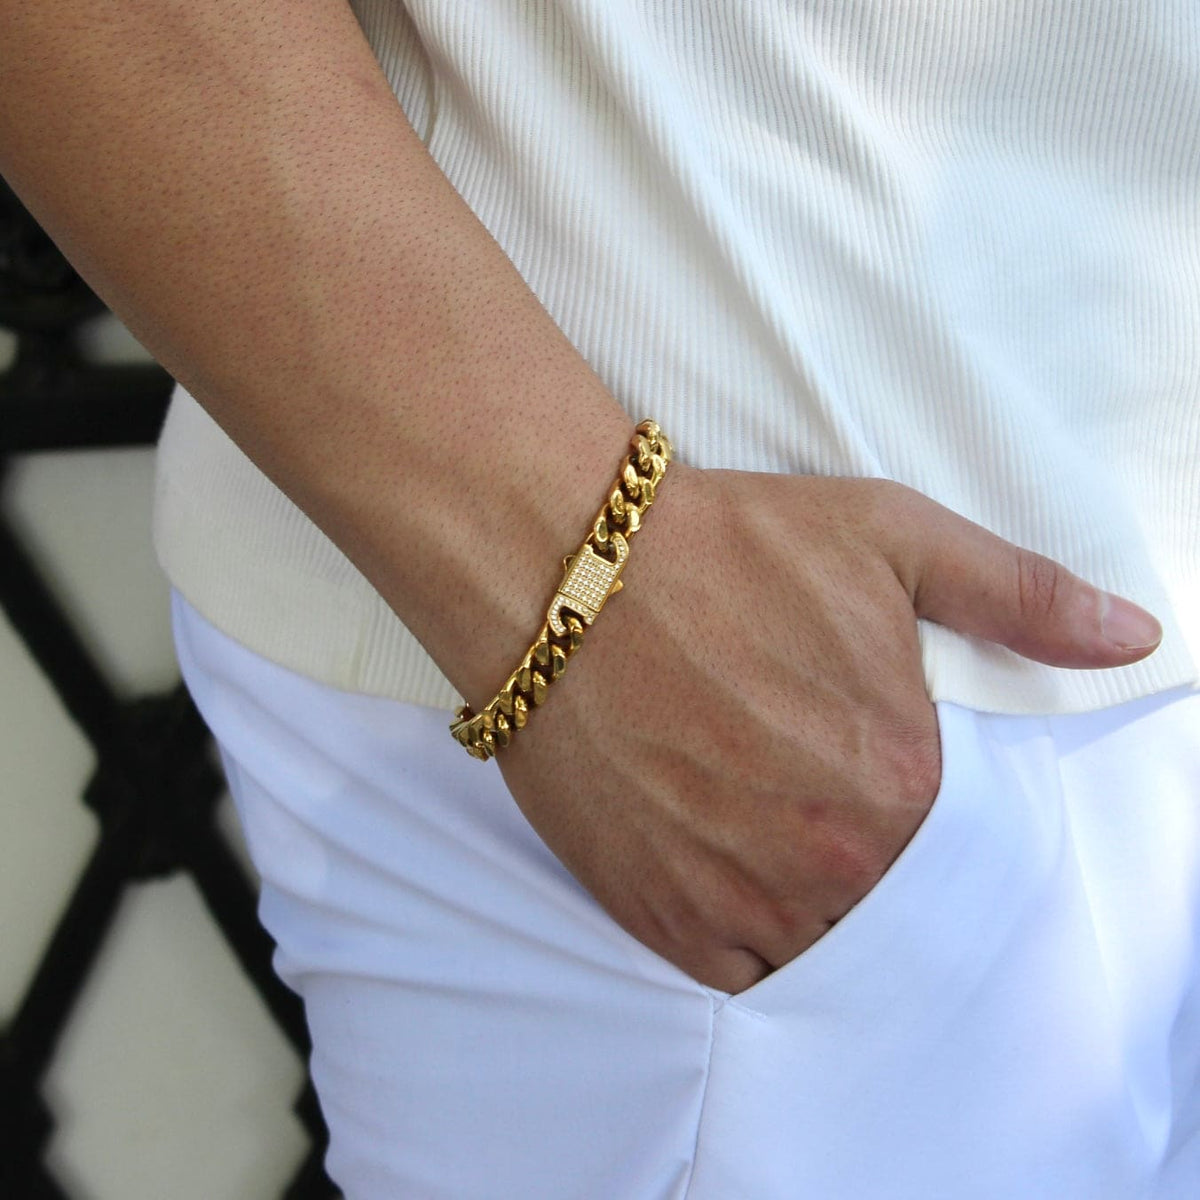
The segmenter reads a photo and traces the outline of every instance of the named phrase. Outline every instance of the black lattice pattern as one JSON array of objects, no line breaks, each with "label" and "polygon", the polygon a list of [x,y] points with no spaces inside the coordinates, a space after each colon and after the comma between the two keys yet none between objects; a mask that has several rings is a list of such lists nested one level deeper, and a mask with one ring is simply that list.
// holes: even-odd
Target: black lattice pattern
[{"label": "black lattice pattern", "polygon": [[[290,1042],[307,1062],[309,1047],[301,1006],[271,971],[272,944],[255,917],[256,894],[214,823],[223,781],[212,764],[208,733],[182,685],[168,694],[121,700],[102,674],[0,510],[0,605],[59,696],[64,707],[94,747],[98,764],[80,799],[99,819],[101,834],[12,1020],[0,1032],[0,1195],[15,1200],[66,1199],[66,1193],[44,1164],[53,1118],[42,1097],[41,1084],[127,886],[136,881],[188,872],[233,953]],[[10,455],[40,450],[153,444],[161,425],[172,382],[157,365],[90,365],[79,351],[79,328],[104,308],[0,180],[0,325],[17,335],[17,358],[0,376],[0,488]],[[283,1195],[290,1200],[320,1200],[337,1195],[321,1167],[327,1137],[310,1082],[295,1101],[294,1109],[311,1136],[311,1148]]]}]

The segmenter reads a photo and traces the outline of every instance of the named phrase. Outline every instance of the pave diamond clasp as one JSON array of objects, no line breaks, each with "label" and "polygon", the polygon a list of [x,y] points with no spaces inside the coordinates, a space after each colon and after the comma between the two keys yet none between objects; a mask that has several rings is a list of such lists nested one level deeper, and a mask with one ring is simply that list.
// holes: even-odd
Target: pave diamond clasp
[{"label": "pave diamond clasp", "polygon": [[596,553],[592,546],[586,542],[575,554],[564,558],[565,573],[547,613],[547,621],[552,631],[559,636],[565,635],[566,627],[560,616],[560,609],[564,607],[578,614],[589,626],[609,597],[624,586],[618,577],[629,553],[627,539],[620,533],[613,531],[610,540],[616,554],[615,562]]}]

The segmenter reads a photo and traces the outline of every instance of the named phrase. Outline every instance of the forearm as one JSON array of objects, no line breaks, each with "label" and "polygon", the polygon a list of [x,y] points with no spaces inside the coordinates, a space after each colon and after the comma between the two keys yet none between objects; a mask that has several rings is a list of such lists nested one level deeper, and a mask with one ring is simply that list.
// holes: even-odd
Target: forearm
[{"label": "forearm", "polygon": [[348,8],[338,0],[57,1],[52,5],[0,0],[0,169],[83,274],[158,359],[194,394],[261,468],[311,516],[358,565],[471,701],[484,700],[525,648],[556,577],[556,559],[579,541],[608,486],[633,424],[546,315],[504,255],[442,175],[406,121]]}]

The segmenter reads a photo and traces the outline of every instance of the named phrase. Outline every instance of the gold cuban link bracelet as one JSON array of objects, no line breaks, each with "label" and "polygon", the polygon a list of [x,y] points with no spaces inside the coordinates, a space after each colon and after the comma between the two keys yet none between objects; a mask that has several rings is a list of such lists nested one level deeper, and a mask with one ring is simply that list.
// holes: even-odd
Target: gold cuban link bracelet
[{"label": "gold cuban link bracelet", "polygon": [[640,527],[642,516],[654,501],[657,488],[672,457],[672,447],[656,422],[646,419],[637,425],[630,450],[610,493],[579,550],[563,559],[564,575],[547,612],[546,621],[533,645],[499,692],[477,716],[467,704],[458,708],[450,728],[454,737],[473,756],[485,761],[510,742],[516,731],[525,727],[531,708],[542,704],[549,686],[564,672],[567,660],[582,642],[585,626],[592,623],[608,598],[623,586],[619,576],[629,554],[628,544]]}]

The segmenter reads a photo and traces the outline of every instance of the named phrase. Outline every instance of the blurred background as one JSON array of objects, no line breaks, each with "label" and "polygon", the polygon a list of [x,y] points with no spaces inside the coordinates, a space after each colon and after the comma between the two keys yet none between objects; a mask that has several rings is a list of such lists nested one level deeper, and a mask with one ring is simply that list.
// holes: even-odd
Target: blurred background
[{"label": "blurred background", "polygon": [[180,682],[170,636],[167,586],[150,543],[154,445],[171,382],[80,281],[0,180],[0,1195],[7,1200],[249,1200],[335,1196],[321,1168],[326,1136],[305,1071],[308,1048],[300,1005],[270,972],[271,944],[255,920],[256,880],[242,849],[213,748]]}]

